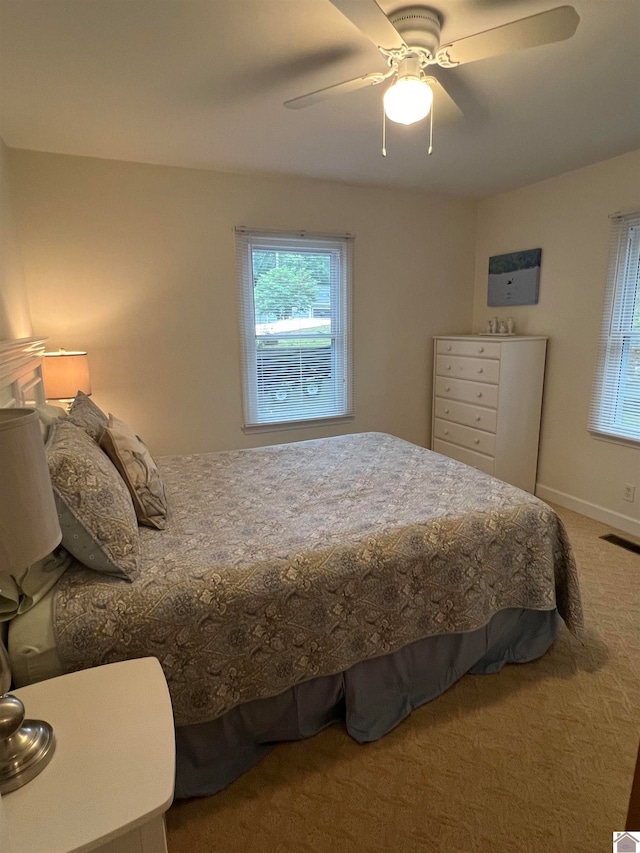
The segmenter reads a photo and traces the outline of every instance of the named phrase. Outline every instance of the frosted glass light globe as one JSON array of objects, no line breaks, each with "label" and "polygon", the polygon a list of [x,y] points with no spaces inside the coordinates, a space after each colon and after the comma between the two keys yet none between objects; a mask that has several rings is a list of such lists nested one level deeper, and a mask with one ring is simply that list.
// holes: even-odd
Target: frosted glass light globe
[{"label": "frosted glass light globe", "polygon": [[383,99],[386,116],[392,121],[406,125],[409,125],[421,120],[427,116],[432,106],[433,94],[428,84],[414,76],[399,78],[386,92]]}]

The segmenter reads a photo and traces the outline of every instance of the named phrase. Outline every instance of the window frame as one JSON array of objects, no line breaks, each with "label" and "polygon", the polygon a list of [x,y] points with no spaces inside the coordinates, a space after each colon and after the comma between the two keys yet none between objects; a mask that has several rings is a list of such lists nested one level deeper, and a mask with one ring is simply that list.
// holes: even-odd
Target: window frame
[{"label": "window frame", "polygon": [[[239,301],[241,358],[241,377],[243,404],[243,429],[246,433],[306,428],[331,423],[347,422],[354,418],[353,394],[352,296],[353,284],[353,235],[320,234],[303,231],[277,231],[236,227],[236,267]],[[283,419],[265,419],[260,412],[257,359],[257,343],[261,336],[256,333],[255,320],[253,253],[255,250],[301,252],[326,251],[331,255],[330,298],[337,311],[332,317],[331,332],[321,336],[331,338],[332,380],[336,397],[341,398],[339,410],[335,414]],[[294,336],[302,338],[315,336],[301,332]]]},{"label": "window frame", "polygon": [[611,215],[611,232],[608,269],[599,347],[589,417],[589,431],[592,437],[637,448],[640,444],[640,392],[637,401],[639,423],[628,426],[623,423],[623,406],[630,399],[626,390],[629,374],[630,347],[640,347],[640,328],[633,329],[634,316],[640,309],[640,209],[623,214]]}]

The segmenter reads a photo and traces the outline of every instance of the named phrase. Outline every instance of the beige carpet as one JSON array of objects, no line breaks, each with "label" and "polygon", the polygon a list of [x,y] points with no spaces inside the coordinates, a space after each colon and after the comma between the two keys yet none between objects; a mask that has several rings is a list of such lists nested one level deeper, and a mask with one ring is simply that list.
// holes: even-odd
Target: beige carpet
[{"label": "beige carpet", "polygon": [[541,660],[525,665],[512,665],[492,676],[466,676],[440,698],[422,707],[382,740],[362,747],[351,740],[341,726],[335,726],[307,741],[279,745],[262,763],[215,797],[176,803],[167,814],[169,853],[276,853],[314,853],[462,851],[501,853],[599,853],[612,850],[612,831],[623,829],[640,731],[640,556],[598,538],[612,528],[557,507],[569,531],[581,572],[587,636],[584,647],[563,628],[556,644]]}]

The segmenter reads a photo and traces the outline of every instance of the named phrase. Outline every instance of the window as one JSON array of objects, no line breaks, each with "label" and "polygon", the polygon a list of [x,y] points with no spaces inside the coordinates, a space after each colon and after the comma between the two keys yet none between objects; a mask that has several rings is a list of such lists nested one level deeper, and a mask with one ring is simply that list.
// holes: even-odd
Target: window
[{"label": "window", "polygon": [[594,435],[634,444],[640,442],[640,210],[630,214],[612,216],[611,244],[601,339],[590,415],[589,428]]},{"label": "window", "polygon": [[278,424],[308,422],[352,416],[351,344],[351,278],[353,238],[255,231],[239,228],[236,232],[236,250],[240,292],[243,364],[244,420],[245,428]]}]

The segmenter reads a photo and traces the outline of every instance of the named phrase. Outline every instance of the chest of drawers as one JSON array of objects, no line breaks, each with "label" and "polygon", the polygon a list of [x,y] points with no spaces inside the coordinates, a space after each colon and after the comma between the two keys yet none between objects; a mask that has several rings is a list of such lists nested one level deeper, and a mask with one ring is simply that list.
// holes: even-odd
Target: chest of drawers
[{"label": "chest of drawers", "polygon": [[534,336],[520,336],[497,338],[481,336],[443,336],[434,338],[434,366],[432,420],[432,450],[473,466],[532,493],[535,488],[547,338]]}]

